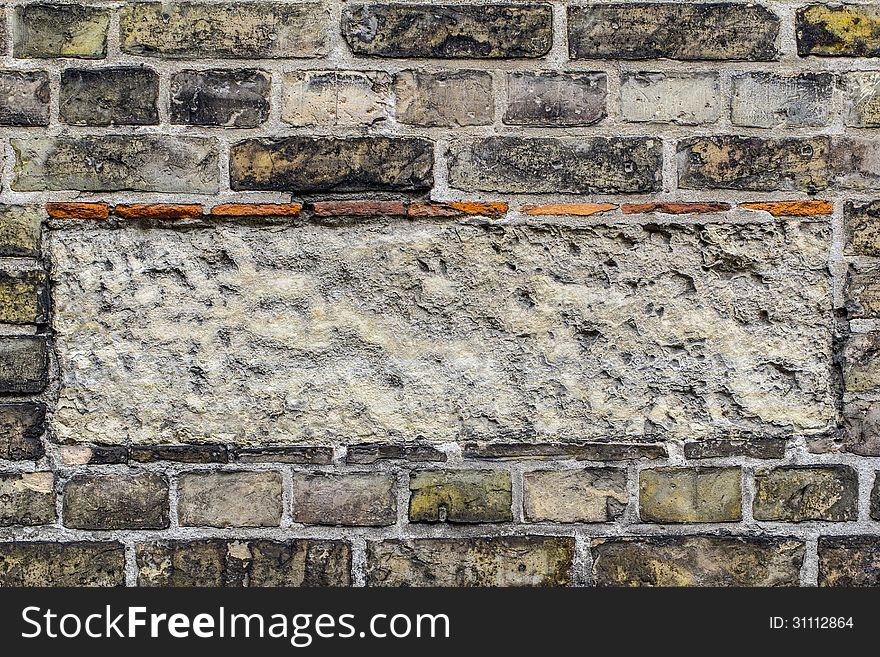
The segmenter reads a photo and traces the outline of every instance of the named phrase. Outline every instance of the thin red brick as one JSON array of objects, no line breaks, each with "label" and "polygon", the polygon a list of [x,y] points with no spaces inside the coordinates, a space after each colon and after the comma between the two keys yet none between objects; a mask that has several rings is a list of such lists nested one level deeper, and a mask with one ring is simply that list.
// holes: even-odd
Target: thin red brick
[{"label": "thin red brick", "polygon": [[109,205],[105,203],[50,202],[46,204],[46,211],[51,218],[58,219],[106,219],[109,215]]},{"label": "thin red brick", "polygon": [[278,204],[227,204],[215,206],[211,210],[211,216],[240,217],[297,217],[301,212],[304,206],[300,203]]},{"label": "thin red brick", "polygon": [[629,204],[622,205],[621,209],[624,214],[656,213],[671,214],[714,213],[727,211],[731,209],[731,205],[723,202],[659,202],[655,203]]},{"label": "thin red brick", "polygon": [[808,200],[806,201],[786,201],[754,202],[740,203],[739,207],[750,210],[767,212],[773,216],[801,216],[824,215],[832,214],[833,210],[833,203],[823,200]]},{"label": "thin red brick", "polygon": [[509,208],[508,204],[503,202],[479,202],[475,201],[463,202],[428,202],[412,202],[409,207],[409,216],[426,218],[435,217],[455,217],[463,215],[497,217],[506,214]]},{"label": "thin red brick", "polygon": [[312,205],[314,215],[318,217],[363,217],[386,216],[405,216],[407,211],[405,203],[397,201],[375,201],[353,200],[351,201],[335,201],[317,202]]},{"label": "thin red brick", "polygon": [[555,215],[589,216],[614,210],[618,206],[608,203],[575,203],[571,204],[555,204],[535,205],[531,204],[521,206],[519,211],[532,216]]},{"label": "thin red brick", "polygon": [[124,219],[188,219],[202,216],[203,206],[199,204],[124,204],[114,206],[114,215]]}]

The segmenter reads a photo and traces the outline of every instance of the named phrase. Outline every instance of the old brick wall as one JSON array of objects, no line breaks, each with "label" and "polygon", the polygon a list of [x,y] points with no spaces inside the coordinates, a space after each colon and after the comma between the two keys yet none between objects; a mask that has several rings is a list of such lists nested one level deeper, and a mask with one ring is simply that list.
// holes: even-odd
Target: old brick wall
[{"label": "old brick wall", "polygon": [[0,585],[876,585],[880,583],[880,142],[880,4],[579,2],[435,3],[209,1],[150,3],[99,0],[50,4],[9,0],[0,14]]}]

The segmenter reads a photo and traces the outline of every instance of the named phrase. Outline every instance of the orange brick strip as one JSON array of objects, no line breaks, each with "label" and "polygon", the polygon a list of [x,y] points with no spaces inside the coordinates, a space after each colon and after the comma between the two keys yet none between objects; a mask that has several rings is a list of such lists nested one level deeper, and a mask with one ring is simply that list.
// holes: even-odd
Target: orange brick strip
[{"label": "orange brick strip", "polygon": [[289,204],[231,204],[219,205],[212,208],[210,212],[212,216],[239,217],[298,217],[304,206],[299,203],[291,203]]},{"label": "orange brick strip", "polygon": [[409,217],[421,217],[425,218],[438,217],[455,217],[464,215],[497,217],[506,214],[509,208],[508,204],[503,202],[432,202],[414,202],[409,205],[408,213]]},{"label": "orange brick strip", "polygon": [[605,203],[596,204],[587,203],[585,204],[559,204],[537,205],[525,205],[520,208],[520,211],[526,214],[534,216],[539,215],[562,215],[587,216],[610,211],[616,209],[617,205]]},{"label": "orange brick strip", "polygon": [[822,200],[811,200],[809,201],[787,201],[765,202],[752,202],[738,204],[741,208],[758,211],[764,211],[769,213],[773,216],[798,216],[827,215],[833,213],[833,203]]},{"label": "orange brick strip", "polygon": [[353,200],[351,201],[337,201],[317,202],[312,205],[314,215],[318,217],[363,217],[386,216],[405,216],[407,212],[405,203],[396,201],[369,201]]},{"label": "orange brick strip", "polygon": [[710,213],[723,212],[731,209],[731,204],[720,202],[658,202],[659,203],[624,204],[621,208],[623,214],[631,214],[652,213],[675,214]]},{"label": "orange brick strip", "polygon": [[46,204],[46,211],[51,218],[58,219],[106,219],[109,215],[109,205],[106,203],[67,203],[53,202]]},{"label": "orange brick strip", "polygon": [[203,211],[203,206],[199,204],[136,204],[126,205],[114,206],[114,214],[118,217],[126,219],[184,219],[201,217]]}]

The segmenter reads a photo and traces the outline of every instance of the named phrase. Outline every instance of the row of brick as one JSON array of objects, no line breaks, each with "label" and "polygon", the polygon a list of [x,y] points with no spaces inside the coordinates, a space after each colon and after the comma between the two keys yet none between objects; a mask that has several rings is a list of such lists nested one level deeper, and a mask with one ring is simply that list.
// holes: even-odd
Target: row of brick
[{"label": "row of brick", "polygon": [[[173,4],[129,3],[118,9],[120,51],[135,56],[175,58],[313,58],[329,54],[329,30],[339,28],[351,52],[359,56],[401,58],[540,58],[549,54],[554,42],[553,10],[551,4],[357,4],[344,7],[340,26],[332,25],[328,8],[320,3],[226,2],[222,3],[182,2]],[[779,56],[780,17],[764,6],[739,3],[616,3],[568,6],[566,36],[571,59],[773,60]],[[11,29],[12,55],[19,58],[75,57],[96,59],[107,57],[112,7],[27,3],[14,7]],[[800,56],[875,56],[880,53],[880,4],[838,6],[816,4],[800,7],[796,13],[797,51]],[[7,38],[0,39],[0,52],[8,51]]]}]

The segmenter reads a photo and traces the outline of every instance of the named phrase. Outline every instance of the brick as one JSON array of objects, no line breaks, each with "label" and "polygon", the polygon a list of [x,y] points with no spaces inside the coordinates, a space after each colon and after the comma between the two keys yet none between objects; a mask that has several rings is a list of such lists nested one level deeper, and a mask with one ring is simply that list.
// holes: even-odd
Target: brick
[{"label": "brick", "polygon": [[532,216],[590,216],[615,210],[618,206],[608,203],[562,203],[560,204],[544,204],[540,205],[528,204],[520,207],[520,212]]},{"label": "brick", "polygon": [[234,449],[234,457],[237,462],[246,463],[264,463],[271,462],[316,465],[327,465],[333,462],[333,447],[325,447],[291,446],[289,447],[240,448]]},{"label": "brick", "polygon": [[819,564],[818,569],[818,583],[820,587],[873,587],[880,586],[880,536],[823,536],[818,539]]},{"label": "brick", "polygon": [[871,4],[857,5],[852,4],[832,6],[820,4],[813,4],[797,9],[796,20],[797,49],[800,56],[833,56],[872,57],[880,55],[880,7]]},{"label": "brick", "polygon": [[66,465],[111,465],[128,464],[129,451],[127,447],[118,445],[74,445],[72,446],[61,446],[59,449],[62,462]]},{"label": "brick", "polygon": [[254,203],[250,204],[225,204],[212,207],[210,214],[213,216],[228,217],[288,217],[293,218],[299,216],[303,208],[302,203],[276,204],[261,204]]},{"label": "brick", "polygon": [[9,543],[0,543],[0,587],[116,587],[125,585],[125,547],[119,542],[34,542],[17,541]]},{"label": "brick", "polygon": [[0,205],[0,257],[24,257],[35,258],[40,256],[40,250],[41,224],[44,216],[41,207],[37,205]]},{"label": "brick", "polygon": [[846,241],[843,252],[847,255],[880,256],[880,201],[866,202],[859,202],[847,201],[844,207],[844,213],[846,229]]},{"label": "brick", "polygon": [[167,446],[148,447],[132,446],[128,451],[128,457],[132,462],[148,463],[160,461],[167,461],[185,463],[228,463],[228,451],[226,445],[165,445]]},{"label": "brick", "polygon": [[281,477],[278,472],[259,472],[225,471],[221,472],[189,472],[180,475],[178,486],[178,515],[181,526],[241,527],[280,526],[282,511],[282,490]]},{"label": "brick", "polygon": [[282,541],[260,540],[246,540],[230,541],[216,539],[191,541],[165,541],[136,544],[136,560],[138,572],[138,586],[145,587],[293,587],[350,586],[351,553],[347,542],[313,539],[302,539]]},{"label": "brick", "polygon": [[672,123],[684,125],[695,125],[715,122],[721,117],[722,104],[720,94],[720,82],[718,73],[626,72],[622,73],[620,92],[620,109],[623,119],[630,122]]},{"label": "brick", "polygon": [[607,76],[603,73],[546,73],[514,72],[507,75],[508,100],[503,122],[509,125],[544,126],[556,127],[592,125],[606,118]]},{"label": "brick", "polygon": [[26,394],[39,393],[46,387],[48,380],[48,347],[45,338],[37,336],[17,336],[13,337],[0,337],[0,394]]},{"label": "brick", "polygon": [[328,11],[320,3],[240,2],[209,3],[201,2],[176,2],[172,4],[162,3],[132,3],[123,7],[120,14],[120,46],[123,52],[134,55],[182,59],[216,58],[241,59],[282,58],[306,58],[322,56],[327,52]]},{"label": "brick", "polygon": [[621,469],[585,469],[558,471],[536,471],[523,473],[523,502],[525,519],[531,522],[560,522],[565,523],[588,522],[607,522],[619,519],[626,507],[628,497],[626,485],[626,471]]},{"label": "brick", "polygon": [[46,272],[41,269],[24,269],[2,268],[0,272],[0,323],[19,324],[44,324],[48,322],[49,295],[49,288]]},{"label": "brick", "polygon": [[379,443],[365,443],[347,446],[346,464],[372,464],[381,461],[394,460],[412,462],[446,462],[447,454],[429,445],[405,443],[401,444]]},{"label": "brick", "polygon": [[430,141],[415,138],[359,137],[344,139],[300,137],[291,137],[284,139],[254,139],[241,142],[232,147],[230,157],[230,179],[233,190],[257,190],[307,192],[413,191],[430,189],[433,184],[433,147]]},{"label": "brick", "polygon": [[880,267],[873,265],[850,263],[847,276],[845,293],[846,297],[846,305],[850,318],[880,318]]},{"label": "brick", "polygon": [[678,153],[679,187],[686,189],[727,189],[757,191],[792,190],[811,192],[827,188],[829,184],[830,147],[828,138],[769,138],[732,136],[725,136],[688,138],[679,142]]},{"label": "brick", "polygon": [[598,586],[656,586],[660,587],[723,586],[755,587],[798,586],[805,550],[804,542],[793,538],[684,536],[678,537],[597,539],[592,542],[593,566],[593,583]]},{"label": "brick", "polygon": [[17,191],[67,190],[93,191],[118,191],[122,190],[213,194],[219,190],[219,173],[217,145],[214,139],[152,135],[125,136],[108,135],[102,136],[56,137],[10,140],[17,156],[12,188]]},{"label": "brick", "polygon": [[0,473],[0,526],[33,526],[53,523],[56,517],[55,506],[54,479],[52,472],[27,472],[25,473]]},{"label": "brick", "polygon": [[692,459],[724,458],[731,457],[743,457],[761,459],[775,459],[784,457],[786,450],[786,441],[779,438],[756,438],[730,438],[714,439],[686,442],[684,448],[685,458]]},{"label": "brick", "polygon": [[466,442],[463,447],[463,454],[466,458],[483,459],[532,459],[537,460],[554,459],[571,459],[581,461],[612,461],[665,458],[667,454],[666,446],[659,443],[576,443],[571,444],[547,443],[516,443]]},{"label": "brick", "polygon": [[821,200],[809,200],[807,201],[786,201],[752,202],[740,203],[739,207],[748,210],[766,212],[775,217],[786,216],[804,216],[829,215],[833,213],[834,207],[832,202]]},{"label": "brick", "polygon": [[264,71],[246,69],[236,70],[214,70],[185,70],[172,75],[170,86],[170,122],[178,124],[235,128],[252,128],[260,126],[269,118],[270,75]]},{"label": "brick", "polygon": [[113,212],[116,217],[129,220],[165,220],[192,219],[201,217],[203,212],[203,206],[199,204],[121,204],[114,206]]},{"label": "brick", "polygon": [[45,431],[46,408],[43,404],[37,403],[0,404],[0,459],[17,460],[39,460],[44,454],[44,449],[41,438]]},{"label": "brick", "polygon": [[566,586],[571,583],[571,573],[574,556],[574,539],[569,537],[524,536],[442,539],[387,540],[379,542],[367,541],[366,580],[367,586],[487,587]]},{"label": "brick", "polygon": [[138,473],[136,474],[77,475],[68,480],[64,487],[62,518],[64,526],[72,528],[94,530],[144,529],[163,529],[169,527],[169,486],[167,478],[163,475],[152,473]]},{"label": "brick", "polygon": [[424,127],[456,127],[488,125],[494,121],[494,99],[492,74],[484,71],[463,70],[434,73],[409,70],[397,74],[394,79],[394,94],[397,120],[405,124]]},{"label": "brick", "polygon": [[842,73],[840,83],[844,98],[844,120],[846,125],[851,127],[868,128],[880,127],[880,72],[872,71]]},{"label": "brick", "polygon": [[411,217],[428,218],[474,216],[484,216],[492,218],[500,217],[506,214],[509,209],[508,203],[495,201],[489,202],[477,202],[473,201],[461,202],[432,202],[411,202],[408,207],[407,215]]},{"label": "brick", "polygon": [[53,4],[29,3],[16,6],[13,15],[13,55],[17,58],[43,58],[66,57],[90,59],[101,59],[107,55],[107,35],[110,19],[110,9],[76,4]]},{"label": "brick", "polygon": [[730,204],[721,202],[656,202],[652,203],[637,203],[623,204],[620,211],[624,214],[657,213],[678,215],[679,214],[701,214],[723,212],[730,210],[731,208]]},{"label": "brick", "polygon": [[110,210],[108,203],[88,203],[72,202],[68,203],[60,202],[51,202],[46,204],[46,211],[50,218],[57,219],[108,219]]},{"label": "brick", "polygon": [[756,520],[770,520],[790,522],[819,521],[839,522],[856,520],[858,515],[858,484],[856,472],[847,466],[816,467],[810,466],[791,466],[758,472],[755,476],[755,494],[753,504],[753,515]]},{"label": "brick", "polygon": [[842,356],[843,378],[844,387],[847,392],[863,392],[873,390],[880,387],[880,332],[861,334],[850,334],[844,347]]},{"label": "brick", "polygon": [[735,522],[742,519],[742,502],[741,471],[739,467],[719,468],[704,468],[668,467],[640,471],[639,480],[639,514],[643,522],[675,523],[698,522]]},{"label": "brick", "polygon": [[46,126],[49,122],[49,109],[50,91],[48,74],[41,71],[20,71],[0,70],[0,125],[21,126]]},{"label": "brick", "polygon": [[296,126],[349,127],[363,127],[389,120],[391,116],[391,77],[387,72],[371,71],[293,71],[284,75],[281,120]]},{"label": "brick", "polygon": [[331,217],[358,217],[407,216],[407,208],[405,203],[397,201],[362,201],[358,200],[344,201],[335,201],[317,202],[311,205],[313,216],[322,218]]},{"label": "brick", "polygon": [[159,123],[158,105],[159,76],[149,68],[118,67],[97,69],[66,69],[62,72],[59,105],[59,118],[66,124],[103,126],[110,125],[155,125]]},{"label": "brick", "polygon": [[445,471],[436,470],[412,473],[410,477],[410,489],[409,518],[411,522],[437,522],[470,523],[512,521],[512,494],[510,473],[505,471],[477,470],[457,470]]},{"label": "brick", "polygon": [[315,474],[294,473],[291,492],[293,521],[301,523],[315,525],[366,526],[387,526],[395,523],[397,510],[394,478],[390,475],[381,473]]},{"label": "brick", "polygon": [[659,139],[631,137],[585,137],[577,140],[550,138],[529,138],[510,136],[496,136],[459,142],[452,146],[449,162],[449,182],[452,187],[468,191],[485,191],[511,193],[632,193],[659,191],[661,185],[662,145]]},{"label": "brick", "polygon": [[731,114],[732,124],[740,126],[764,128],[787,127],[816,127],[828,125],[831,120],[831,104],[834,88],[834,76],[829,73],[806,73],[794,75],[780,75],[772,73],[755,72],[734,75]]},{"label": "brick", "polygon": [[875,472],[875,476],[870,497],[870,517],[875,520],[880,520],[880,473]]},{"label": "brick", "polygon": [[880,145],[874,139],[857,137],[835,137],[831,143],[831,165],[833,173],[833,181],[836,186],[846,189],[861,190],[873,190],[880,189],[880,173],[877,168],[880,163]]},{"label": "brick", "polygon": [[342,33],[351,50],[358,55],[401,58],[531,58],[547,55],[552,45],[552,8],[547,4],[473,4],[469,5],[425,4],[408,5],[396,4],[361,4],[344,8],[342,23]]},{"label": "brick", "polygon": [[853,453],[861,456],[880,456],[880,404],[866,400],[858,400],[845,403],[843,410],[843,443],[841,447],[844,451]]},{"label": "brick", "polygon": [[571,59],[653,59],[664,58],[684,60],[749,60],[768,61],[777,58],[776,41],[779,30],[779,19],[763,6],[728,3],[625,3],[568,7],[568,33],[569,51]]}]

